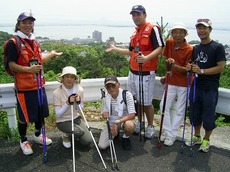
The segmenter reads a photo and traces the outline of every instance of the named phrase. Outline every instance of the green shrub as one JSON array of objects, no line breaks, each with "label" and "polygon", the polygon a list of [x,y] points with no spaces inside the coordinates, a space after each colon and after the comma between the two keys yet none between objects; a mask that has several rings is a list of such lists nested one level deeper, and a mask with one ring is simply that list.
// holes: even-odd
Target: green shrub
[{"label": "green shrub", "polygon": [[0,138],[1,138],[13,141],[17,141],[19,140],[19,136],[18,131],[17,129],[10,129],[8,125],[8,121],[7,114],[5,110],[1,110],[0,113]]}]

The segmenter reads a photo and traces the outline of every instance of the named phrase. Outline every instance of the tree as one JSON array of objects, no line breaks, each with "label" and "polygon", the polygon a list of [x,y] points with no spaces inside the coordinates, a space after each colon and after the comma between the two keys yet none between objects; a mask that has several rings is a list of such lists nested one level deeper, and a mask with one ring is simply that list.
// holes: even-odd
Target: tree
[{"label": "tree", "polygon": [[0,31],[0,45],[3,45],[5,41],[9,39],[12,35],[13,34],[9,34],[6,32]]},{"label": "tree", "polygon": [[[160,76],[164,76],[166,72],[165,65],[165,57],[161,54],[160,58],[158,60],[158,65],[157,74],[155,75]],[[158,22],[156,22],[157,24],[160,28],[164,42],[166,42],[166,40],[171,36],[168,34],[168,30],[167,32],[166,28],[168,24],[169,23],[164,24],[163,21],[163,17],[161,17],[161,21],[160,25]]]},{"label": "tree", "polygon": [[[64,67],[69,65],[73,66],[77,69],[77,73],[79,74],[81,78],[101,78],[111,74],[118,76],[128,76],[129,66],[129,60],[126,56],[119,54],[113,53],[109,53],[105,52],[106,46],[105,44],[91,44],[91,46],[87,45],[88,46],[80,45],[69,45],[61,43],[44,43],[40,46],[45,50],[54,50],[58,51],[63,52],[62,56],[55,58],[51,60],[44,65],[44,69],[45,75],[47,81],[54,81],[59,76],[62,71]],[[5,69],[3,61],[3,44],[0,48],[0,58],[0,83],[13,83],[13,77],[9,75],[5,72]],[[220,87],[230,88],[230,66],[226,65],[224,70],[221,74],[220,81]],[[157,76],[161,76],[165,75],[165,58],[163,55],[159,60],[157,74]],[[5,32],[0,32],[0,37],[4,38],[4,43],[11,35],[4,33]],[[2,33],[4,36],[1,35]]]},{"label": "tree", "polygon": [[3,46],[5,42],[6,41],[13,35],[6,33],[8,32],[4,32],[0,31],[0,45],[3,45],[1,46],[0,47],[0,77],[1,75],[0,79],[0,83],[12,83],[13,81],[13,77],[7,74],[5,70],[4,61],[4,56],[3,54],[4,50],[4,46]]},{"label": "tree", "polygon": [[156,21],[157,24],[160,28],[163,38],[164,42],[171,36],[169,35],[167,30],[166,29],[167,25],[168,27],[168,23],[164,24],[163,21],[163,17],[161,17],[161,23],[160,24],[157,22]]},{"label": "tree", "polygon": [[[105,52],[101,59],[101,62],[105,68],[106,67],[112,69],[113,73],[113,75],[120,76],[121,76],[121,69],[124,67],[129,66],[128,60],[127,60],[126,56],[125,56],[121,54],[115,53],[111,53]],[[128,75],[128,71],[127,70],[127,74],[126,76]]]}]

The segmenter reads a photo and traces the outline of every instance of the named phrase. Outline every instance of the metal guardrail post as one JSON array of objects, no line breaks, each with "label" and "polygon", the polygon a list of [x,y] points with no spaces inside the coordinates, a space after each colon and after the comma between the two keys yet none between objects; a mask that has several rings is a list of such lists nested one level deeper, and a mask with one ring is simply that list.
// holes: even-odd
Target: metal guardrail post
[{"label": "metal guardrail post", "polygon": [[8,123],[9,128],[12,129],[16,129],[17,127],[16,113],[16,109],[14,108],[11,108],[7,109]]}]

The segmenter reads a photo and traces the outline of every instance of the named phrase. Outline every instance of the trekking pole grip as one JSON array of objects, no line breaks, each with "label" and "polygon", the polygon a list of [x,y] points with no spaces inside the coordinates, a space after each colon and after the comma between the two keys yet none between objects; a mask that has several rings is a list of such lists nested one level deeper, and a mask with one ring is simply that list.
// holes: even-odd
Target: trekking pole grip
[{"label": "trekking pole grip", "polygon": [[74,100],[73,102],[70,101],[72,100],[70,100],[72,96],[76,96],[76,94],[71,94],[68,98],[68,102],[71,106],[72,105],[74,104]]}]

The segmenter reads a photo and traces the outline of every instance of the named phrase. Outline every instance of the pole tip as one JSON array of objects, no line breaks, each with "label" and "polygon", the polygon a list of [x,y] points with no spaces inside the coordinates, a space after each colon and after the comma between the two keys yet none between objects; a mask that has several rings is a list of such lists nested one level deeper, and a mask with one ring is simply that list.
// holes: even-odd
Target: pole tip
[{"label": "pole tip", "polygon": [[46,156],[44,156],[43,161],[43,163],[47,163],[48,161],[48,157]]}]

